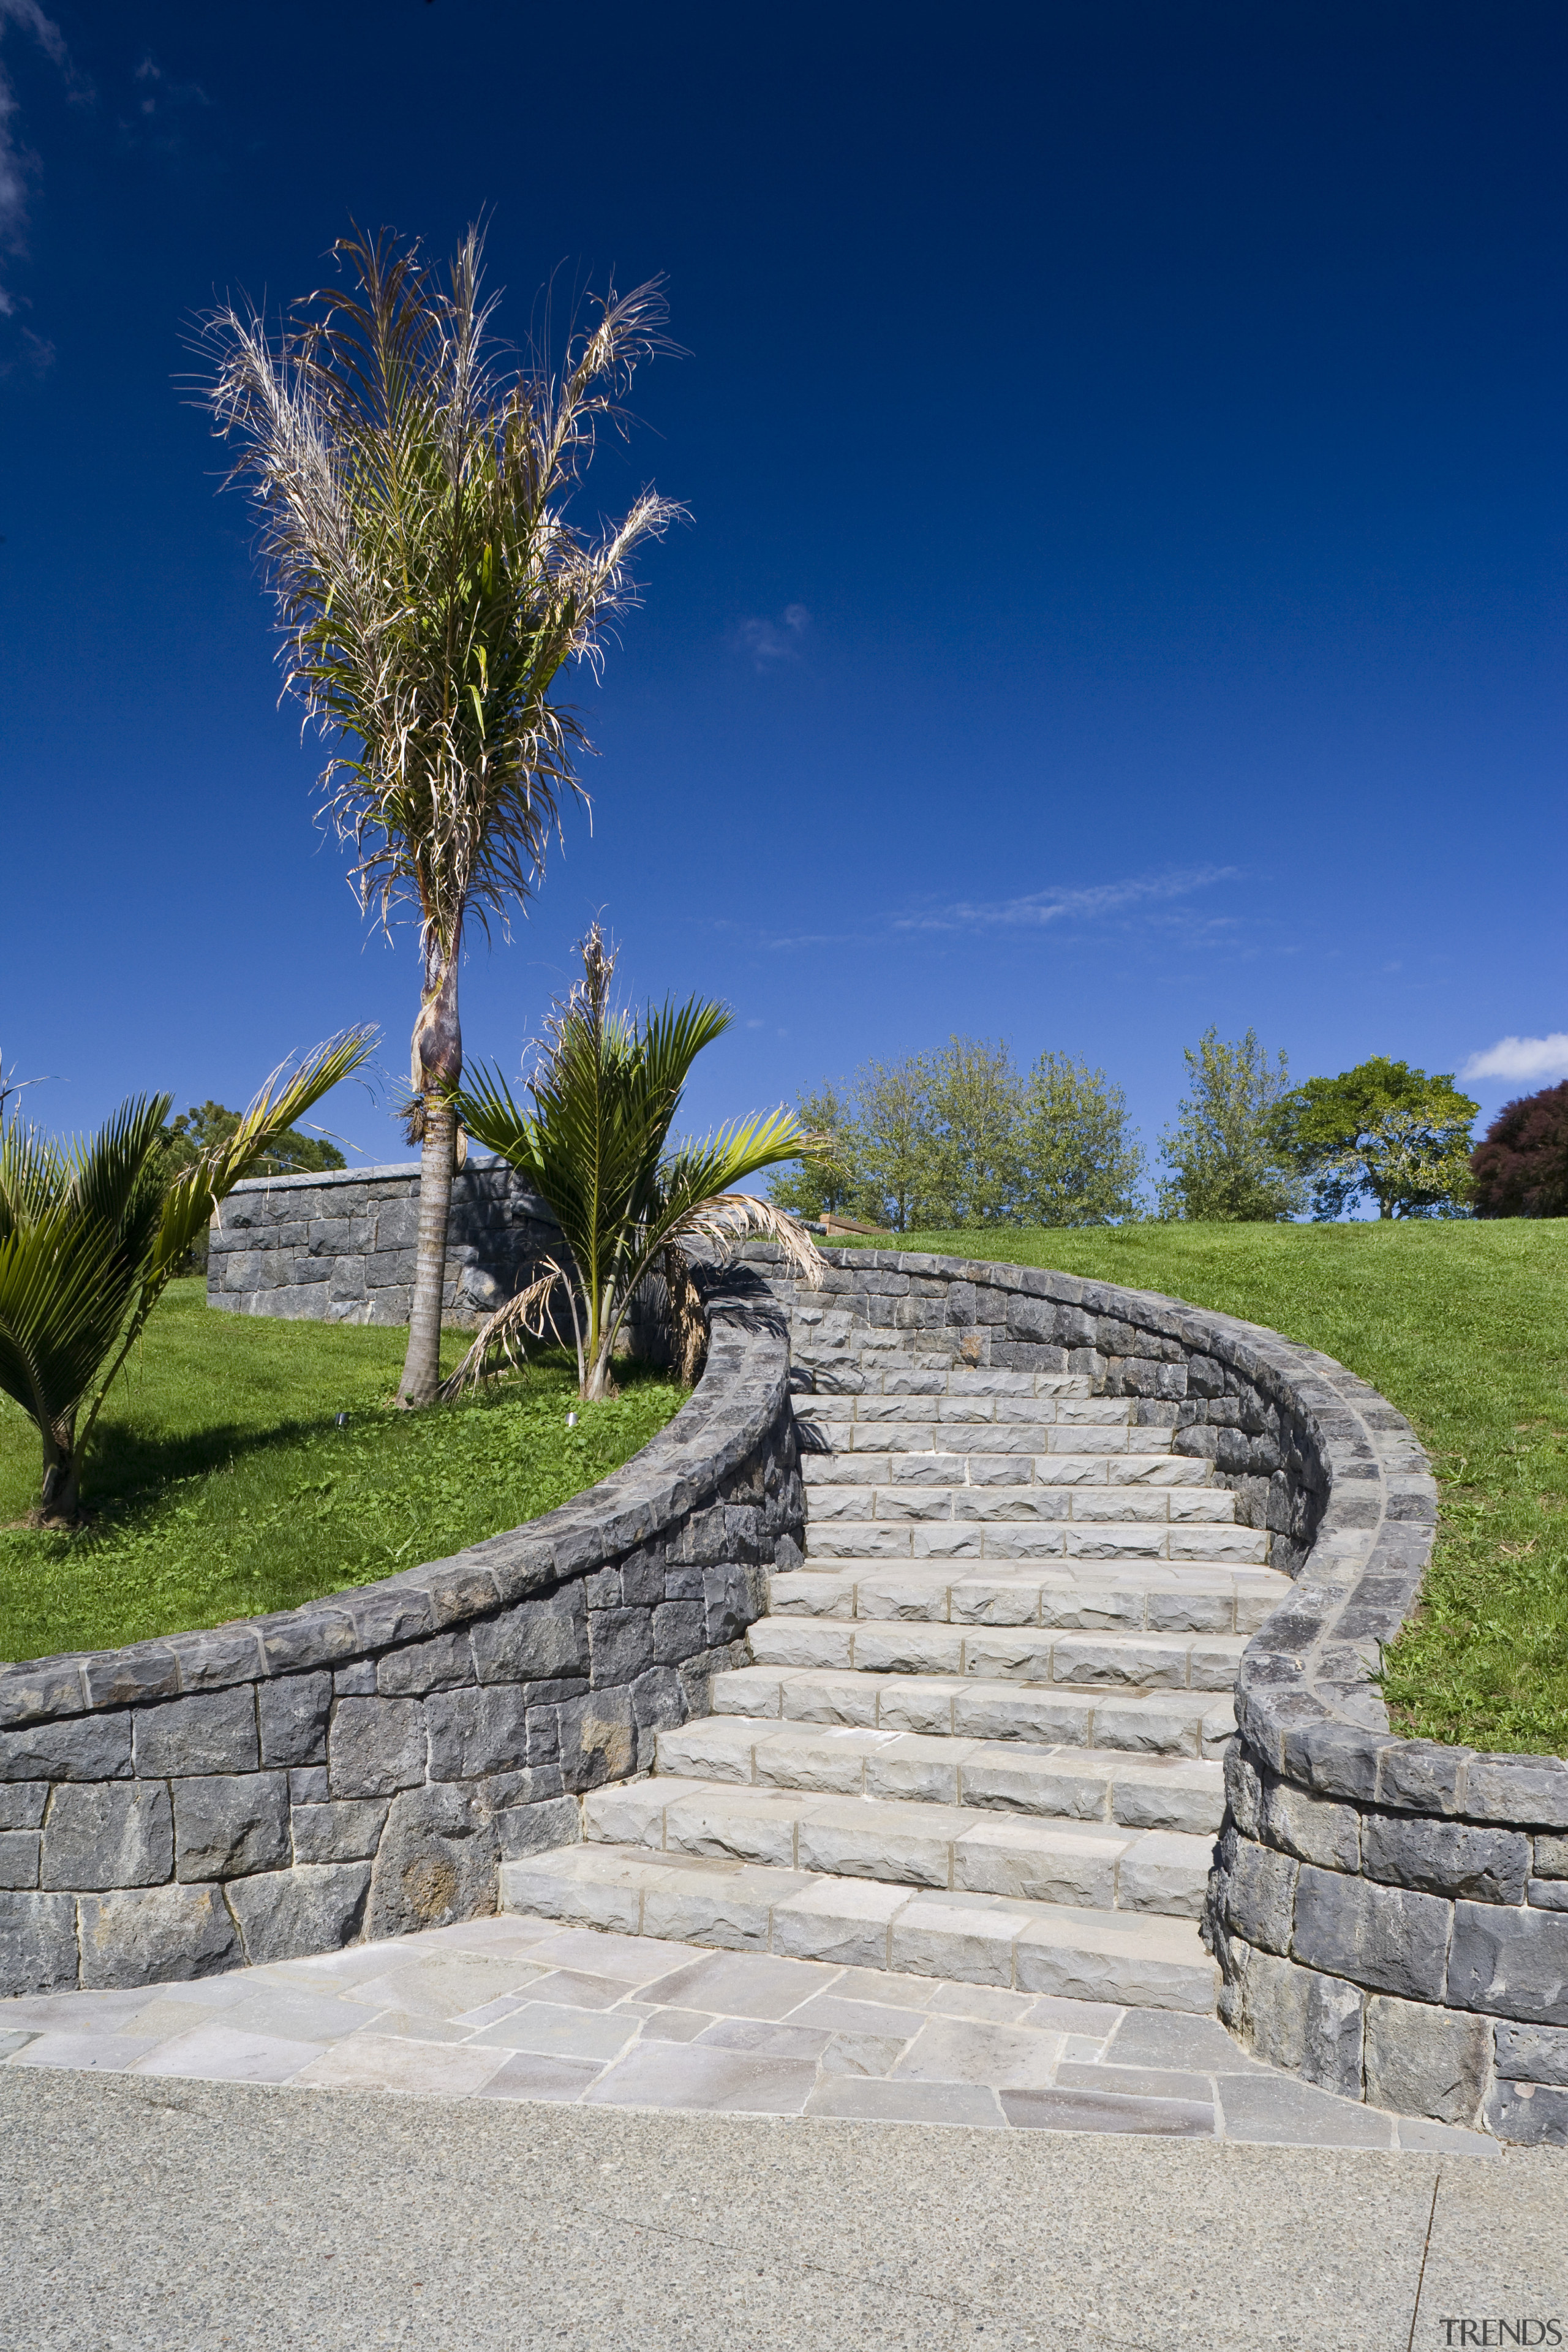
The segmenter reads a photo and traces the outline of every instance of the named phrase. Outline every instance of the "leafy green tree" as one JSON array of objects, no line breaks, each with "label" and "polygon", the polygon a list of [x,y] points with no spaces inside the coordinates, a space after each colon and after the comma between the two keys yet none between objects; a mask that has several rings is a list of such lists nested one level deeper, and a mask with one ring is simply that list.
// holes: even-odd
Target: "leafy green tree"
[{"label": "leafy green tree", "polygon": [[388,232],[339,240],[351,283],[321,291],[276,341],[260,314],[223,307],[207,320],[202,343],[213,364],[205,395],[219,432],[238,444],[235,477],[248,479],[283,637],[288,684],[334,746],[320,787],[340,839],[352,846],[360,904],[388,928],[399,908],[417,920],[424,988],[411,1042],[410,1139],[423,1141],[420,1210],[403,1402],[421,1405],[437,1394],[447,1231],[458,1140],[452,1098],[463,1071],[458,986],[465,937],[528,905],[587,743],[579,718],[555,689],[569,663],[599,667],[609,626],[635,600],[629,561],[639,543],[662,533],[679,509],[645,488],[618,523],[587,535],[568,518],[569,504],[602,430],[620,427],[635,363],[669,347],[657,283],[602,300],[596,325],[572,337],[558,370],[542,354],[503,363],[486,333],[493,304],[480,296],[481,236],[470,228],[446,278]]},{"label": "leafy green tree", "polygon": [[79,1519],[82,1468],[103,1402],[163,1291],[220,1202],[318,1100],[368,1057],[374,1033],[355,1030],[318,1048],[290,1079],[276,1073],[227,1138],[216,1142],[170,1179],[163,1162],[163,1124],[172,1104],[169,1095],[129,1099],[96,1136],[66,1144],[12,1119],[0,1139],[0,1387],[34,1423],[41,1442],[44,1470],[37,1522],[69,1527]]},{"label": "leafy green tree", "polygon": [[898,1233],[910,1230],[923,1216],[934,1192],[935,1124],[931,1104],[932,1070],[929,1056],[911,1056],[895,1063],[869,1062],[858,1072],[854,1090],[861,1201],[872,1209],[872,1220]]},{"label": "leafy green tree", "polygon": [[797,1097],[795,1117],[800,1127],[819,1138],[820,1155],[775,1172],[769,1183],[769,1199],[777,1206],[801,1218],[815,1219],[830,1213],[855,1218],[867,1204],[865,1182],[859,1172],[860,1142],[852,1094],[843,1082],[825,1081],[820,1088]]},{"label": "leafy green tree", "polygon": [[1280,1102],[1275,1126],[1281,1150],[1310,1186],[1313,1216],[1323,1221],[1346,1216],[1365,1197],[1376,1201],[1380,1218],[1465,1214],[1471,1190],[1470,1132],[1479,1104],[1458,1090],[1450,1074],[1428,1074],[1402,1061],[1378,1056],[1334,1076],[1311,1077]]},{"label": "leafy green tree", "polygon": [[1240,1040],[1222,1041],[1212,1024],[1194,1050],[1184,1049],[1191,1092],[1179,1103],[1176,1124],[1161,1137],[1161,1156],[1168,1174],[1157,1185],[1161,1217],[1197,1222],[1280,1222],[1300,1211],[1306,1192],[1301,1179],[1283,1154],[1278,1133],[1278,1108],[1289,1090],[1287,1056],[1281,1051],[1274,1066],[1251,1027]]},{"label": "leafy green tree", "polygon": [[1020,1086],[1007,1045],[954,1035],[928,1066],[927,1102],[930,1123],[929,1164],[920,1183],[921,1223],[946,1228],[980,1227],[1016,1220],[1019,1172]]},{"label": "leafy green tree", "polygon": [[1061,1054],[1047,1053],[1036,1064],[1024,1091],[1019,1118],[1019,1175],[1016,1207],[1021,1220],[1055,1228],[1124,1221],[1139,1215],[1138,1189],[1144,1172],[1144,1154],[1130,1131],[1125,1095],[1100,1070]]},{"label": "leafy green tree", "polygon": [[[217,1146],[227,1142],[238,1130],[243,1116],[210,1099],[175,1117],[162,1131],[165,1163],[171,1173],[190,1166]],[[277,1134],[269,1149],[254,1161],[251,1173],[259,1177],[342,1170],[347,1164],[343,1153],[328,1139],[290,1129]]]},{"label": "leafy green tree", "polygon": [[693,1062],[731,1023],[725,1007],[698,1001],[649,1009],[640,1018],[613,1008],[615,957],[595,923],[582,944],[585,977],[548,1024],[545,1047],[520,1107],[501,1076],[482,1070],[455,1098],[468,1133],[506,1160],[551,1206],[565,1240],[566,1264],[548,1260],[542,1278],[488,1318],[448,1391],[505,1356],[515,1335],[552,1327],[552,1292],[563,1285],[576,1348],[581,1394],[587,1401],[614,1394],[611,1357],[640,1284],[658,1273],[667,1281],[679,1342],[692,1330],[692,1298],[684,1245],[696,1239],[727,1244],[755,1232],[780,1242],[802,1271],[816,1275],[822,1263],[804,1229],[771,1203],[736,1188],[763,1170],[812,1151],[816,1140],[784,1109],[670,1147],[669,1135]]}]

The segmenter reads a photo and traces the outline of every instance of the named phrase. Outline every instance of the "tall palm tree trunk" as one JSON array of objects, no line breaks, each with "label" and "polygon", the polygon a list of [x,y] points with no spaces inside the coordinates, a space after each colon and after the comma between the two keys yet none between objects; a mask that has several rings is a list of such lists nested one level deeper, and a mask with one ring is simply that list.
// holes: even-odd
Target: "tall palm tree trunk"
[{"label": "tall palm tree trunk", "polygon": [[413,1036],[413,1076],[423,1096],[424,1123],[415,1280],[411,1302],[409,1340],[399,1391],[399,1403],[416,1408],[434,1402],[440,1383],[439,1352],[450,1200],[456,1164],[457,1115],[451,1097],[461,1077],[462,1056],[458,1003],[458,975],[460,943],[455,940],[435,987],[427,991]]}]

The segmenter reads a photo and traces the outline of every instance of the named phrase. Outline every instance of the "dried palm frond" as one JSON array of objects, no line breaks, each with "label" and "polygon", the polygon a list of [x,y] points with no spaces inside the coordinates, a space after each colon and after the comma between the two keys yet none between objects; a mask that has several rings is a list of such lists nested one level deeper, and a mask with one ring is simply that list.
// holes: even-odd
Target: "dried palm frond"
[{"label": "dried palm frond", "polygon": [[827,1268],[808,1231],[796,1218],[767,1200],[746,1193],[721,1193],[700,1203],[684,1216],[679,1230],[683,1235],[698,1236],[716,1244],[729,1255],[746,1239],[758,1236],[773,1241],[783,1250],[791,1270],[813,1287],[820,1287]]},{"label": "dried palm frond", "polygon": [[552,1259],[544,1261],[545,1268],[531,1285],[507,1300],[484,1321],[461,1362],[437,1392],[441,1402],[450,1402],[485,1379],[499,1376],[504,1370],[520,1368],[526,1361],[525,1338],[542,1339],[548,1332],[562,1340],[551,1297],[565,1276]]},{"label": "dried palm frond", "polygon": [[668,1300],[671,1346],[671,1368],[678,1382],[684,1387],[694,1387],[706,1356],[708,1339],[707,1320],[688,1259],[675,1243],[668,1243],[662,1253],[662,1267]]}]

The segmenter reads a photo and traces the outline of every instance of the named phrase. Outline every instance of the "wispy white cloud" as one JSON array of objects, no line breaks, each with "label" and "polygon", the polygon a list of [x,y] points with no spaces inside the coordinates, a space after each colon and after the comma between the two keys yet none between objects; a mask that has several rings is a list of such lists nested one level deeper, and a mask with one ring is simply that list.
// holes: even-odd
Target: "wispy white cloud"
[{"label": "wispy white cloud", "polygon": [[1488,1048],[1468,1057],[1459,1075],[1469,1079],[1495,1078],[1509,1081],[1545,1080],[1568,1076],[1568,1033],[1557,1033],[1540,1037],[1505,1036]]},{"label": "wispy white cloud", "polygon": [[1051,887],[1007,898],[986,901],[960,900],[893,916],[891,928],[900,930],[974,931],[1001,928],[1042,929],[1052,925],[1092,921],[1185,898],[1215,885],[1241,878],[1239,867],[1207,866],[1078,887]]},{"label": "wispy white cloud", "polygon": [[[0,248],[15,256],[23,250],[27,214],[28,179],[36,165],[33,158],[19,141],[17,128],[18,103],[12,82],[0,66]],[[34,0],[0,0],[0,40],[13,25],[32,35],[52,62],[70,79],[69,59],[60,30]],[[11,316],[16,309],[16,299],[0,283],[0,316]]]},{"label": "wispy white cloud", "polygon": [[737,646],[750,656],[756,670],[766,671],[798,657],[802,640],[810,625],[811,614],[802,604],[790,604],[777,621],[763,617],[748,617],[740,623],[734,634]]}]

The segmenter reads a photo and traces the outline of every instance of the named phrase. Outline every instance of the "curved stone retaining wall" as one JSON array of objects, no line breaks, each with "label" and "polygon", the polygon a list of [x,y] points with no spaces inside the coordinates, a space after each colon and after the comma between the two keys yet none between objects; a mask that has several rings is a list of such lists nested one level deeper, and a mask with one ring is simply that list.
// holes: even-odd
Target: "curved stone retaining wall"
[{"label": "curved stone retaining wall", "polygon": [[848,1331],[930,1332],[934,1362],[1089,1372],[1107,1393],[1136,1397],[1138,1419],[1171,1427],[1174,1451],[1210,1458],[1246,1523],[1272,1529],[1272,1561],[1293,1576],[1296,1589],[1247,1648],[1237,1689],[1239,1735],[1227,1759],[1228,1810],[1210,1885],[1205,1931],[1223,1969],[1222,2014],[1256,2053],[1333,2091],[1402,2111],[1482,2127],[1509,2141],[1568,2143],[1568,1760],[1486,1754],[1397,1737],[1370,1675],[1415,1603],[1436,1531],[1436,1488],[1415,1433],[1384,1398],[1338,1362],[1264,1329],[1154,1296],[1034,1269],[883,1253],[832,1252],[825,1289],[801,1293],[773,1264],[771,1286],[791,1314],[797,1375],[828,1388],[856,1383]]},{"label": "curved stone retaining wall", "polygon": [[760,1284],[742,1271],[710,1296],[709,1366],[691,1401],[628,1465],[559,1510],[445,1560],[284,1613],[97,1654],[0,1667],[0,1993],[136,1985],[328,1948],[494,1910],[500,1862],[577,1837],[579,1792],[647,1767],[654,1730],[705,1711],[710,1673],[740,1660],[739,1638],[765,1606],[765,1568],[799,1564],[804,1506],[787,1383],[787,1329]]},{"label": "curved stone retaining wall", "polygon": [[[407,1324],[418,1222],[419,1164],[395,1163],[363,1169],[246,1181],[235,1188],[216,1215],[209,1234],[208,1304],[229,1311],[331,1321]],[[560,1248],[561,1235],[549,1208],[502,1162],[472,1163],[454,1178],[443,1313],[450,1319],[471,1320],[523,1285],[539,1256]]]}]

